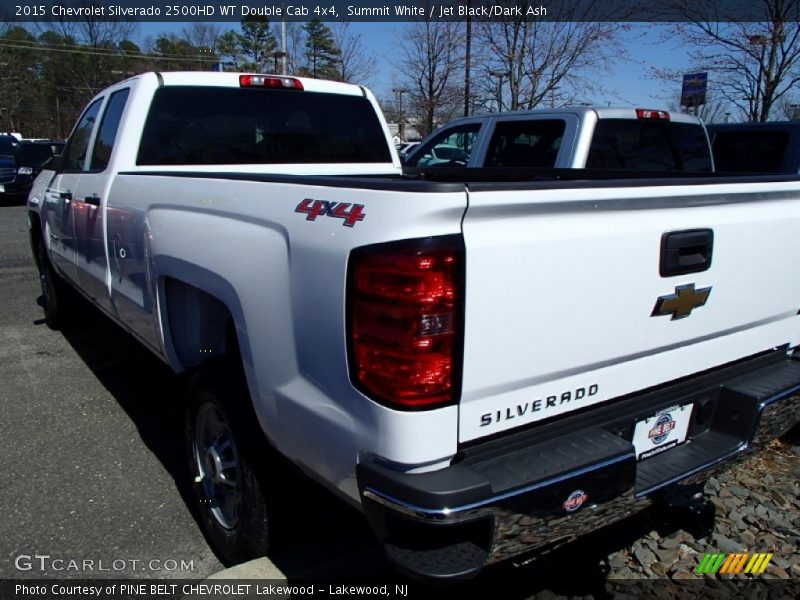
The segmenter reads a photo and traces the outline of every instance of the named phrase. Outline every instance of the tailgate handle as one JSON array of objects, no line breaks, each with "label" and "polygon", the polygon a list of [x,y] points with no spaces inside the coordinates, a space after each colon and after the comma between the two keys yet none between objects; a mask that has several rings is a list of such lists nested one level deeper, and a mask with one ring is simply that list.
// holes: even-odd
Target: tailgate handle
[{"label": "tailgate handle", "polygon": [[711,266],[713,245],[713,229],[696,229],[663,233],[661,241],[660,276],[665,277],[706,271]]}]

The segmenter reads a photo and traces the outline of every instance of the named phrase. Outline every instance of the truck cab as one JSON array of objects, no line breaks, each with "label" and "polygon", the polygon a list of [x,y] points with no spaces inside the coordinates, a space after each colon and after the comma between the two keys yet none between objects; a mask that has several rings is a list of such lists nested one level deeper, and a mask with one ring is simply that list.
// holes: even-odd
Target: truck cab
[{"label": "truck cab", "polygon": [[[690,115],[650,109],[577,107],[573,108],[528,110],[475,116],[456,120],[447,124],[426,138],[410,153],[405,162],[406,166],[418,168],[444,167],[493,168],[558,168],[654,171],[711,171],[713,166],[708,139],[701,120]],[[452,157],[445,161],[442,156]]]}]

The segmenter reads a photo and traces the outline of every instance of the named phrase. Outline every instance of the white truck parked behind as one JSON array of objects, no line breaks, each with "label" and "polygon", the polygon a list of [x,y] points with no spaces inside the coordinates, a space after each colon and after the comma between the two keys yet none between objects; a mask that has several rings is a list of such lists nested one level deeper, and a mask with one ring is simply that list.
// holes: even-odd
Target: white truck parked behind
[{"label": "white truck parked behind", "polygon": [[[634,146],[685,165],[681,152],[693,151],[693,173],[554,169],[550,175],[487,169],[446,169],[423,177],[404,174],[373,94],[362,87],[293,77],[221,73],[147,73],[118,83],[93,99],[71,133],[66,149],[36,180],[28,201],[32,248],[40,271],[46,318],[52,326],[64,318],[63,286],[71,285],[177,372],[192,371],[187,421],[191,474],[209,535],[226,562],[236,562],[268,552],[274,450],[363,512],[396,566],[415,575],[438,578],[475,575],[486,563],[559,543],[656,503],[696,493],[698,483],[790,428],[800,413],[800,181],[787,176],[729,178],[714,175],[705,131],[699,121],[658,111],[579,109],[554,113],[544,120],[550,147],[567,156],[578,142],[611,164]],[[530,127],[516,135],[505,125],[499,156],[542,140]],[[623,131],[596,141],[586,127]]]}]

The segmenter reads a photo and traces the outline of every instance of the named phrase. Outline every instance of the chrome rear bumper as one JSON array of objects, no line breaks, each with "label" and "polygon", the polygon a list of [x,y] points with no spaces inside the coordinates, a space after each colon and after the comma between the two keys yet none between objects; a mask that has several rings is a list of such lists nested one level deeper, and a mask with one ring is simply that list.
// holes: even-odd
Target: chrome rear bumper
[{"label": "chrome rear bumper", "polygon": [[[693,379],[624,399],[595,411],[467,449],[450,468],[431,473],[405,474],[376,463],[360,464],[357,471],[365,513],[392,561],[403,571],[419,576],[442,578],[473,576],[486,564],[538,549],[548,549],[636,513],[664,495],[674,494],[677,489],[703,482],[715,472],[725,470],[800,422],[800,357],[787,355],[784,350],[732,365]],[[660,408],[691,402],[695,405],[687,443],[644,461],[637,461],[631,438],[633,423]]]}]

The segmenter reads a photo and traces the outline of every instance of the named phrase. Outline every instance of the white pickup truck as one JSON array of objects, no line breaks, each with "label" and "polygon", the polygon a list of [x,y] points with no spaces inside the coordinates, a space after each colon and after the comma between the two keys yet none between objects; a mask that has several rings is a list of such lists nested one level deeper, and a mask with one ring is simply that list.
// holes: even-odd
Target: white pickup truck
[{"label": "white pickup truck", "polygon": [[[787,176],[729,178],[713,175],[710,157],[699,163],[700,173],[648,175],[569,168],[513,177],[486,169],[449,169],[443,180],[404,175],[374,96],[363,87],[291,77],[200,73],[146,73],[99,93],[81,116],[63,153],[36,180],[28,202],[32,248],[40,271],[46,318],[54,326],[63,315],[63,285],[74,287],[176,371],[193,371],[187,414],[187,447],[200,508],[211,539],[227,562],[237,562],[268,551],[276,451],[363,512],[394,563],[407,573],[440,578],[474,576],[485,564],[528,551],[549,548],[656,502],[670,504],[708,477],[796,424],[800,410],[800,180]],[[642,138],[672,140],[671,127],[687,125],[708,144],[700,121],[656,111],[582,109],[556,116],[575,137],[559,141],[562,150],[582,137],[578,122],[605,120],[623,125],[624,133],[600,148],[611,157]],[[525,133],[514,144],[536,141]]]}]

